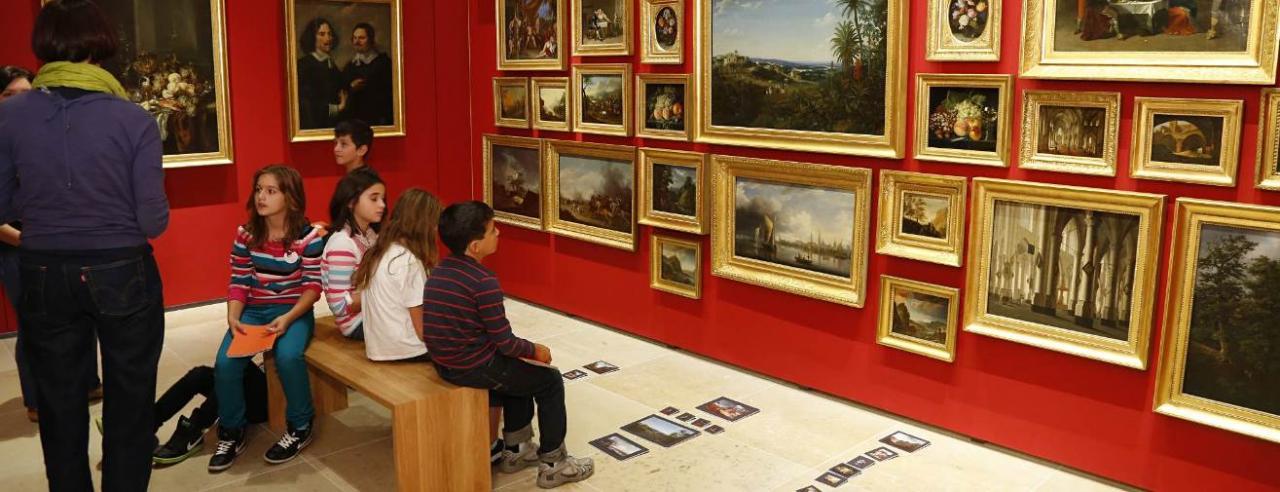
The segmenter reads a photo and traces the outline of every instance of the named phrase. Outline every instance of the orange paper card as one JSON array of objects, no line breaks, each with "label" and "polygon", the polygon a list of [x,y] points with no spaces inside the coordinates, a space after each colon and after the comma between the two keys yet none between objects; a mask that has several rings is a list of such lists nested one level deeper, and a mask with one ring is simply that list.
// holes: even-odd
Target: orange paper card
[{"label": "orange paper card", "polygon": [[245,333],[233,332],[233,339],[227,353],[227,357],[249,357],[272,349],[275,341],[279,334],[269,332],[264,325],[247,325],[243,324],[239,326]]}]

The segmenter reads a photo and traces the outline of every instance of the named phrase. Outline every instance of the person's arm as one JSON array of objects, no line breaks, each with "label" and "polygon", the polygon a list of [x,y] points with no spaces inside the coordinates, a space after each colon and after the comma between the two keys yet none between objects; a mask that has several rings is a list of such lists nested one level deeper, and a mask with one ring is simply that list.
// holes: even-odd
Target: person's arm
[{"label": "person's arm", "polygon": [[243,313],[245,305],[244,301],[234,300],[229,300],[227,306],[227,320],[228,326],[236,332],[243,334],[244,332],[239,321]]},{"label": "person's arm", "polygon": [[357,295],[352,284],[354,273],[357,267],[356,256],[357,251],[355,243],[342,233],[338,233],[330,237],[323,254],[321,265],[322,282],[326,301],[331,311],[336,317],[341,318],[353,315],[358,312],[358,305],[355,301]]},{"label": "person's arm", "polygon": [[423,310],[426,279],[427,275],[424,267],[416,258],[412,258],[400,292],[402,296],[401,305],[408,309],[412,325],[419,340],[423,340]]},{"label": "person's arm", "polygon": [[410,307],[409,312],[411,321],[416,334],[419,340],[424,340],[423,331],[424,331],[423,318],[423,305],[417,305],[419,306]]},{"label": "person's arm", "polygon": [[318,301],[323,290],[320,269],[324,246],[323,234],[318,230],[313,228],[305,237],[302,255],[302,287],[303,291],[298,300],[288,312],[278,317],[268,324],[268,330],[274,332],[286,331],[292,322],[313,309],[314,304]]},{"label": "person's arm", "polygon": [[[244,305],[248,302],[251,290],[255,281],[252,260],[247,244],[249,237],[243,227],[239,228],[231,249],[230,258],[231,275],[228,291],[229,307],[238,301],[242,310]],[[238,311],[234,319],[240,319]]]},{"label": "person's arm", "polygon": [[479,316],[483,324],[487,338],[495,344],[499,352],[509,357],[524,358],[536,358],[539,354],[535,350],[534,344],[517,336],[512,332],[510,324],[505,315],[504,300],[504,295],[496,278],[488,277],[480,281],[475,296]]},{"label": "person's arm", "polygon": [[0,242],[14,247],[19,247],[21,240],[21,231],[10,225],[6,224],[0,224]]},{"label": "person's arm", "polygon": [[170,211],[164,187],[163,150],[157,125],[153,119],[148,118],[135,149],[132,176],[136,219],[143,234],[149,238],[157,238],[167,229]]}]

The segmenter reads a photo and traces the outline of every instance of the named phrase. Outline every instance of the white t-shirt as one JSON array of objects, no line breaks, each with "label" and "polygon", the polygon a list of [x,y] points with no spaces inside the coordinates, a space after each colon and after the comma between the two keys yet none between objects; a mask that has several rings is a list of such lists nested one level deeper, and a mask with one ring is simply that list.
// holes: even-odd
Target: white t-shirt
[{"label": "white t-shirt", "polygon": [[369,284],[362,292],[366,354],[369,359],[376,361],[400,360],[415,357],[428,353],[424,341],[418,337],[410,317],[409,308],[422,306],[426,275],[423,264],[400,244],[392,244],[383,255]]}]

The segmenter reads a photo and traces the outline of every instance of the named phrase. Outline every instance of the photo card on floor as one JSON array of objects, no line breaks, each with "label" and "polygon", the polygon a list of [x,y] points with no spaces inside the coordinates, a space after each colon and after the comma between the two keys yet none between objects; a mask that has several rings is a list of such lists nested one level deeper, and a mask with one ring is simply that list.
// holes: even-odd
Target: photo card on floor
[{"label": "photo card on floor", "polygon": [[664,415],[668,415],[668,416],[676,414],[680,412],[679,408],[669,406],[659,411]]},{"label": "photo card on floor", "polygon": [[858,469],[848,464],[840,463],[830,468],[830,471],[847,478],[851,478],[861,473]]},{"label": "photo card on floor", "polygon": [[575,380],[589,375],[584,371],[576,369],[569,371],[565,372],[562,374],[565,379],[571,380]]},{"label": "photo card on floor", "polygon": [[598,374],[603,374],[616,371],[620,368],[619,367],[605,361],[601,360],[584,366],[583,367]]},{"label": "photo card on floor", "polygon": [[708,433],[713,434],[718,434],[724,431],[723,427],[716,425],[711,425],[705,428]]},{"label": "photo card on floor", "polygon": [[702,428],[707,426],[710,422],[708,419],[698,418],[691,423],[696,427]]},{"label": "photo card on floor", "polygon": [[884,461],[895,458],[899,455],[895,452],[886,447],[880,447],[867,452],[866,455],[878,461]]},{"label": "photo card on floor", "polygon": [[651,415],[635,422],[625,425],[621,429],[649,441],[664,447],[670,447],[697,436],[701,433],[699,432],[656,415]]},{"label": "photo card on floor", "polygon": [[897,431],[892,434],[881,439],[880,442],[884,443],[910,453],[914,452],[929,445],[929,441],[914,436],[901,431]]},{"label": "photo card on floor", "polygon": [[810,485],[803,488],[797,490],[796,492],[821,492],[821,490],[814,486]]},{"label": "photo card on floor", "polygon": [[695,419],[695,415],[691,414],[692,413],[685,412],[676,417],[678,421],[679,420],[683,422],[689,422]]},{"label": "photo card on floor", "polygon": [[589,442],[589,444],[618,460],[623,461],[647,453],[648,449],[641,445],[625,437],[618,433],[613,433]]},{"label": "photo card on floor", "polygon": [[864,470],[872,466],[877,462],[865,456],[860,455],[846,463],[860,470]]},{"label": "photo card on floor", "polygon": [[710,414],[724,419],[733,422],[758,413],[759,409],[726,397],[721,397],[698,406],[696,408]]},{"label": "photo card on floor", "polygon": [[848,479],[833,472],[827,472],[815,479],[818,482],[834,488],[843,485]]}]

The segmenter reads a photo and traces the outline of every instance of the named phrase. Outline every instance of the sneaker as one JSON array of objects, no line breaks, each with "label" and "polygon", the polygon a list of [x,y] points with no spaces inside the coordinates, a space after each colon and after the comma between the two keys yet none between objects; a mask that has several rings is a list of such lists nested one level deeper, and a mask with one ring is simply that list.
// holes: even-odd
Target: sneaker
[{"label": "sneaker", "polygon": [[562,449],[551,454],[559,454],[561,458],[551,463],[545,462],[540,463],[536,484],[540,488],[547,489],[554,488],[569,483],[581,481],[590,477],[594,472],[594,464],[591,458],[575,458],[567,455]]},{"label": "sneaker", "polygon": [[531,439],[520,443],[515,447],[508,446],[502,450],[500,459],[498,463],[498,467],[501,472],[510,474],[538,464],[539,460],[537,452],[538,446],[533,443]]},{"label": "sneaker", "polygon": [[207,467],[209,472],[219,472],[228,469],[239,455],[243,453],[247,445],[246,433],[244,429],[233,430],[220,427],[218,432],[219,440],[216,447],[215,452],[211,458]]},{"label": "sneaker", "polygon": [[173,465],[181,462],[200,451],[204,441],[204,430],[197,428],[188,418],[180,416],[175,430],[168,442],[156,448],[153,454],[153,462],[158,465]]},{"label": "sneaker", "polygon": [[313,437],[312,427],[309,423],[306,427],[300,429],[290,428],[281,438],[281,439],[266,452],[264,456],[265,461],[271,464],[281,464],[289,461],[295,458],[300,452],[304,448],[309,445]]},{"label": "sneaker", "polygon": [[501,460],[505,446],[504,441],[500,438],[493,442],[491,449],[491,460],[490,458],[491,465],[497,464]]}]

